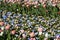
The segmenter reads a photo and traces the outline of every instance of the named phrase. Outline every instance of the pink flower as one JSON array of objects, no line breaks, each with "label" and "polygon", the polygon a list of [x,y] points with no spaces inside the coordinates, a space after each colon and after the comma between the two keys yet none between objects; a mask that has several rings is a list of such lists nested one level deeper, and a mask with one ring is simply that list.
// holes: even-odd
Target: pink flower
[{"label": "pink flower", "polygon": [[12,34],[14,35],[16,32],[15,30],[12,30],[11,33]]},{"label": "pink flower", "polygon": [[43,4],[43,7],[46,8],[46,4]]},{"label": "pink flower", "polygon": [[20,30],[22,34],[23,32],[24,34],[24,30]]},{"label": "pink flower", "polygon": [[12,0],[9,0],[10,3]]},{"label": "pink flower", "polygon": [[38,2],[36,1],[33,3],[38,4]]},{"label": "pink flower", "polygon": [[24,7],[26,5],[23,4],[22,6]]},{"label": "pink flower", "polygon": [[23,3],[26,5],[28,3]]},{"label": "pink flower", "polygon": [[0,32],[4,31],[0,29]]},{"label": "pink flower", "polygon": [[1,27],[3,24],[4,26],[4,22],[0,22]]},{"label": "pink flower", "polygon": [[34,31],[33,33],[32,31],[29,35],[31,36],[29,37],[34,37],[35,35]]},{"label": "pink flower", "polygon": [[26,5],[26,7],[29,7],[29,5]]},{"label": "pink flower", "polygon": [[53,0],[51,0],[51,1],[52,1]]},{"label": "pink flower", "polygon": [[23,38],[26,38],[26,35],[24,34],[22,34]]},{"label": "pink flower", "polygon": [[38,32],[42,32],[43,30],[43,28],[38,28]]},{"label": "pink flower", "polygon": [[4,28],[7,30],[11,29],[10,28],[10,25],[9,24]]},{"label": "pink flower", "polygon": [[42,3],[43,1],[44,0],[40,0],[38,1]]},{"label": "pink flower", "polygon": [[8,2],[8,0],[3,0],[6,2]]},{"label": "pink flower", "polygon": [[55,2],[53,5],[52,3],[52,6],[56,6]]}]

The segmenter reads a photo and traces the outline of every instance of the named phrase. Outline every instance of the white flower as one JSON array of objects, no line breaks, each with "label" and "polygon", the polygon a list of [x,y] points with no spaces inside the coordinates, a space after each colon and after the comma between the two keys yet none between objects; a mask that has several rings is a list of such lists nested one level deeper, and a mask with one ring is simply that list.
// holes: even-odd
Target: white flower
[{"label": "white flower", "polygon": [[17,10],[18,12],[18,9]]},{"label": "white flower", "polygon": [[52,6],[56,6],[56,4],[52,4]]},{"label": "white flower", "polygon": [[48,38],[44,38],[44,40],[48,40]]},{"label": "white flower", "polygon": [[39,35],[42,35],[42,32],[39,32]]},{"label": "white flower", "polygon": [[35,5],[34,7],[36,8],[38,6]]},{"label": "white flower", "polygon": [[4,27],[1,27],[2,30],[4,30]]},{"label": "white flower", "polygon": [[1,32],[0,35],[1,37],[3,34],[3,32]]},{"label": "white flower", "polygon": [[18,37],[17,33],[15,36]]},{"label": "white flower", "polygon": [[26,38],[26,35],[24,34],[22,34],[23,38]]},{"label": "white flower", "polygon": [[39,19],[40,22],[42,19]]},{"label": "white flower", "polygon": [[48,37],[48,33],[47,34],[46,32],[45,37]]}]

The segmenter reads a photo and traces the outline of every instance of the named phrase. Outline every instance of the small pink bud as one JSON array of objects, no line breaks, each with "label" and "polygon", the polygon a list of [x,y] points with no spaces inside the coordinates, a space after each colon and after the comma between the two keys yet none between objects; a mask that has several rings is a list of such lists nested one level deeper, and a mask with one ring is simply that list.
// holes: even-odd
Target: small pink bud
[{"label": "small pink bud", "polygon": [[1,32],[2,32],[1,28],[0,31]]}]

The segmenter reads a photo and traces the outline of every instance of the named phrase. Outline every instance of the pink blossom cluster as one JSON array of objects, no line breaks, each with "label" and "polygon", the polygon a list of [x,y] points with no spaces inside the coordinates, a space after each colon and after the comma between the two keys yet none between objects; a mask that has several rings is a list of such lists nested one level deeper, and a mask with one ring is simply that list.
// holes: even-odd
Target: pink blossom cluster
[{"label": "pink blossom cluster", "polygon": [[4,0],[4,2],[12,2],[10,3],[20,2],[22,0]]},{"label": "pink blossom cluster", "polygon": [[22,4],[23,7],[25,4],[28,8],[30,5],[36,5],[33,7],[36,7],[40,5],[39,3],[40,3],[44,6],[42,7],[46,7],[47,2],[49,5],[56,6],[60,1],[58,0],[4,0],[4,2],[6,2],[11,3],[9,2],[13,3],[17,3],[15,2],[19,3],[24,3],[24,5]]}]

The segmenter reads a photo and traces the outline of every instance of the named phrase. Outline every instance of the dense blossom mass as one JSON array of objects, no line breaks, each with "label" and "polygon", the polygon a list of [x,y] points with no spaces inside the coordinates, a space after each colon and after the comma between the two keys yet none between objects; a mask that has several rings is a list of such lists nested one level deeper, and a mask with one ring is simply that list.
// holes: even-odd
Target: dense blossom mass
[{"label": "dense blossom mass", "polygon": [[[49,5],[55,6],[59,4],[60,4],[60,0],[4,0],[4,2],[11,3],[16,3],[16,2],[20,4],[21,3],[23,3],[23,7],[25,4],[27,7],[31,5],[36,5],[34,7],[40,6],[39,5],[40,2],[43,6],[44,7],[46,7],[47,3]],[[58,6],[59,7],[60,9],[60,6]]]},{"label": "dense blossom mass", "polygon": [[4,1],[0,1],[0,40],[60,40],[60,1],[58,0],[2,0]]}]

